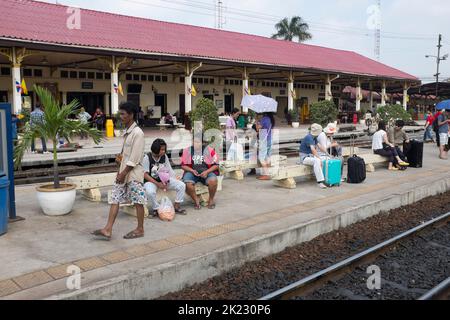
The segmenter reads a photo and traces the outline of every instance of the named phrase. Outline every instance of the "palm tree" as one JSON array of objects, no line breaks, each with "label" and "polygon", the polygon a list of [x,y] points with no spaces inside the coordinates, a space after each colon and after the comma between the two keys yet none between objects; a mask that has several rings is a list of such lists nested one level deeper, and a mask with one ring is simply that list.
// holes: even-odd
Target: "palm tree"
[{"label": "palm tree", "polygon": [[298,42],[303,42],[312,39],[312,35],[309,31],[309,25],[299,16],[295,16],[290,19],[286,18],[283,19],[278,23],[275,26],[277,33],[272,36],[273,39],[283,39],[289,41],[293,41],[294,38],[298,37]]},{"label": "palm tree", "polygon": [[78,113],[79,105],[78,101],[74,100],[67,105],[61,105],[47,89],[38,86],[34,86],[34,90],[37,94],[42,105],[45,109],[44,118],[44,122],[31,125],[27,123],[22,138],[19,143],[15,148],[14,153],[14,160],[16,168],[19,167],[25,152],[30,146],[34,138],[39,136],[45,139],[51,139],[53,143],[53,160],[54,182],[54,189],[60,188],[58,167],[57,140],[58,135],[67,138],[77,134],[84,133],[93,139],[97,145],[102,139],[102,133],[96,129],[90,128],[88,124],[83,124],[79,121],[69,119],[69,117]]}]

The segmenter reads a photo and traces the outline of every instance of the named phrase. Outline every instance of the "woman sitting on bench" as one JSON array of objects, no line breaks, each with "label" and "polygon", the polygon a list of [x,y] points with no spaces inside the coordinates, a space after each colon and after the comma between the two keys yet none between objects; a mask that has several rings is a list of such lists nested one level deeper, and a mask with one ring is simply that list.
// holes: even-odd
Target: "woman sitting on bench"
[{"label": "woman sitting on bench", "polygon": [[401,166],[405,167],[409,166],[409,164],[401,160],[394,145],[389,142],[386,130],[386,124],[381,120],[378,125],[378,131],[374,134],[372,144],[372,149],[374,153],[379,155],[385,157],[389,158],[389,163],[388,170],[393,171],[397,171],[400,170],[393,165],[397,164]]}]

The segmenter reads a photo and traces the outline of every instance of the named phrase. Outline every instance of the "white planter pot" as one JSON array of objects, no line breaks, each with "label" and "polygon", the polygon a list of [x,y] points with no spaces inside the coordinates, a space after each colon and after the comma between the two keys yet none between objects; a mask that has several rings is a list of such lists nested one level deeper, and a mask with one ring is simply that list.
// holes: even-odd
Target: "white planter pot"
[{"label": "white planter pot", "polygon": [[300,124],[299,122],[292,122],[292,127],[295,128],[299,128]]},{"label": "white planter pot", "polygon": [[366,123],[365,120],[360,120],[360,124],[363,125],[367,124]]},{"label": "white planter pot", "polygon": [[72,211],[75,202],[76,194],[76,186],[71,184],[62,184],[60,189],[53,189],[53,185],[46,185],[37,187],[37,196],[38,202],[41,208],[45,215],[52,216],[60,216],[68,214]]},{"label": "white planter pot", "polygon": [[253,125],[254,124],[247,124],[247,128],[250,129],[252,129]]}]

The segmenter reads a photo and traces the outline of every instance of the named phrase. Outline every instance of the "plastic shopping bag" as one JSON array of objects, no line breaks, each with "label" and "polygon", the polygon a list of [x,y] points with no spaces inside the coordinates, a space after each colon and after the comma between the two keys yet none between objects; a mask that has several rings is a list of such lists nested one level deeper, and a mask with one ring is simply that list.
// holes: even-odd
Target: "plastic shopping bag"
[{"label": "plastic shopping bag", "polygon": [[158,214],[159,218],[163,221],[167,221],[169,222],[174,220],[175,216],[175,209],[171,201],[168,197],[163,197],[160,203],[159,209],[158,210]]},{"label": "plastic shopping bag", "polygon": [[230,147],[227,154],[227,161],[232,161],[236,162],[240,161],[244,161],[244,150],[242,145],[238,143],[234,142],[233,142]]},{"label": "plastic shopping bag", "polygon": [[169,169],[165,167],[161,167],[158,171],[158,175],[162,183],[166,185],[169,183],[170,177],[170,173]]}]

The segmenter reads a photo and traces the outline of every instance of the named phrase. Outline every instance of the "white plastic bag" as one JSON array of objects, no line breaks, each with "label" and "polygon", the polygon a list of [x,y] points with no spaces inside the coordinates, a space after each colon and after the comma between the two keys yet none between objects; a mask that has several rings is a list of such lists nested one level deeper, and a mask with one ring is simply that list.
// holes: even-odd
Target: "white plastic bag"
[{"label": "white plastic bag", "polygon": [[230,147],[227,154],[227,161],[232,161],[236,162],[240,161],[244,161],[244,150],[242,145],[238,143],[234,142],[233,142]]},{"label": "white plastic bag", "polygon": [[175,209],[171,201],[168,197],[163,197],[160,203],[159,209],[158,210],[158,214],[159,218],[163,221],[167,221],[169,222],[174,220],[175,216]]}]

